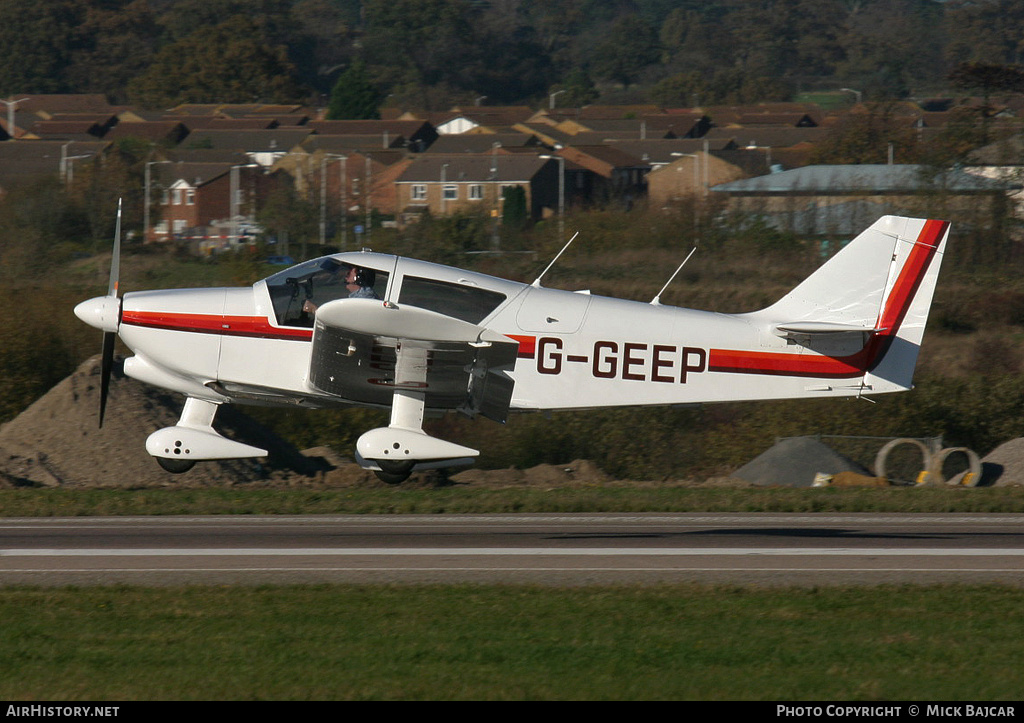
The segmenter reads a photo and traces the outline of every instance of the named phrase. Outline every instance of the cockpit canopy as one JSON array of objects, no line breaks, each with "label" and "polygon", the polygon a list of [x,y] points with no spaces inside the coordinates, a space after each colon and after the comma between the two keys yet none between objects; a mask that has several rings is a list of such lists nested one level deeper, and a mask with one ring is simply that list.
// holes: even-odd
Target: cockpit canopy
[{"label": "cockpit canopy", "polygon": [[[268,277],[265,281],[271,298],[278,325],[312,327],[315,315],[310,310],[337,299],[356,297],[384,299],[388,296],[400,306],[407,305],[429,310],[474,324],[481,322],[524,285],[453,268],[413,260],[367,254],[367,265],[352,263],[354,257],[323,257],[303,263]],[[387,258],[386,265],[394,274],[384,271],[380,258]]]},{"label": "cockpit canopy", "polygon": [[361,296],[368,298],[383,298],[388,284],[389,276],[388,272],[343,262],[333,257],[324,257],[308,261],[268,277],[266,281],[278,323],[289,326],[313,326],[313,314],[303,310],[308,300],[314,308],[337,299]]}]

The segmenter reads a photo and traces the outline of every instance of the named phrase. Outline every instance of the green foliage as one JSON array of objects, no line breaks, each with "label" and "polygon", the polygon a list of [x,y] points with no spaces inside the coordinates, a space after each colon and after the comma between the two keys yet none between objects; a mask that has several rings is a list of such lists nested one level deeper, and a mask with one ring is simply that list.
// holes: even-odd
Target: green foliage
[{"label": "green foliage", "polygon": [[364,64],[356,61],[345,72],[340,75],[332,91],[328,107],[327,117],[332,120],[351,119],[375,119],[380,118],[378,108],[382,96],[370,81]]},{"label": "green foliage", "polygon": [[811,155],[811,162],[817,164],[878,164],[887,162],[890,143],[893,147],[895,163],[915,162],[918,151],[918,133],[901,112],[903,108],[897,103],[887,102],[867,105],[864,111],[844,115],[840,123],[830,130],[824,140],[816,146]]},{"label": "green foliage", "polygon": [[490,239],[494,229],[494,221],[483,213],[462,212],[440,217],[424,215],[418,223],[408,229],[396,243],[394,251],[401,254],[429,260],[440,263],[465,266],[470,258],[466,254],[470,252],[486,250],[490,248]]},{"label": "green foliage", "polygon": [[583,68],[574,68],[567,75],[562,85],[553,87],[550,92],[565,91],[555,98],[556,107],[581,107],[594,103],[600,95],[588,73]]},{"label": "green foliage", "polygon": [[9,289],[0,294],[0,370],[0,424],[13,418],[60,381],[73,372],[80,360],[99,352],[101,343],[99,332],[82,324],[71,314],[71,309],[83,296],[70,290],[48,287]]},{"label": "green foliage", "polygon": [[657,35],[651,25],[637,15],[623,15],[608,30],[601,41],[594,47],[590,62],[590,66],[598,77],[617,82],[627,86],[639,77],[642,71],[657,60],[659,51]]},{"label": "green foliage", "polygon": [[[943,86],[947,68],[969,63],[1007,67],[1020,61],[1024,12],[1016,0],[936,2],[932,0],[816,0],[702,3],[661,0],[627,3],[563,0],[490,3],[470,0],[187,0],[49,0],[8,0],[0,33],[0,53],[11,61],[0,81],[0,97],[18,93],[95,92],[160,108],[170,103],[206,100],[213,102],[293,101],[329,91],[337,69],[362,57],[375,90],[424,109],[441,108],[486,96],[490,104],[535,103],[557,89],[570,91],[560,98],[559,107],[580,106],[600,99],[586,76],[636,88],[640,100],[650,91],[665,105],[755,102],[786,98],[798,80],[802,87],[856,87],[869,99],[895,98]],[[926,38],[926,43],[907,42],[907,38]]]},{"label": "green foliage", "polygon": [[529,220],[528,211],[526,205],[526,195],[525,190],[519,185],[505,188],[502,212],[502,223],[507,228],[517,230],[523,228]]},{"label": "green foliage", "polygon": [[154,58],[148,69],[130,82],[128,88],[132,102],[148,108],[164,108],[183,103],[249,103],[254,102],[279,103],[296,102],[302,95],[285,47],[274,44],[262,34],[254,21],[244,16],[234,16],[215,25],[201,27],[193,33],[164,47]]}]

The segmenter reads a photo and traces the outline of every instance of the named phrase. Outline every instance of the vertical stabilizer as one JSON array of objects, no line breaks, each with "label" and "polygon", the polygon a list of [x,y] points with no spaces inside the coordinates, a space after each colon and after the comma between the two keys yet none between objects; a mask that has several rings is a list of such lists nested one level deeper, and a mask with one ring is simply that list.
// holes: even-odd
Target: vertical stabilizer
[{"label": "vertical stabilizer", "polygon": [[881,218],[781,300],[767,309],[747,315],[746,319],[765,325],[772,335],[786,339],[794,348],[792,353],[773,355],[774,363],[765,373],[844,380],[859,384],[865,394],[909,390],[950,227],[946,221],[887,216]]}]

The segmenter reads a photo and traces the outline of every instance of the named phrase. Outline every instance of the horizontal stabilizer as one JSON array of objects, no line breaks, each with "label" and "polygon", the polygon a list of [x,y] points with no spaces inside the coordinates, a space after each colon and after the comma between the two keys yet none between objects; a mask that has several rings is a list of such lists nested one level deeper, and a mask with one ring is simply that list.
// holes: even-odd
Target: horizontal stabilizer
[{"label": "horizontal stabilizer", "polygon": [[800,321],[791,323],[777,324],[774,328],[774,333],[781,337],[786,337],[827,334],[864,333],[878,333],[886,330],[872,325],[864,326],[831,322]]}]

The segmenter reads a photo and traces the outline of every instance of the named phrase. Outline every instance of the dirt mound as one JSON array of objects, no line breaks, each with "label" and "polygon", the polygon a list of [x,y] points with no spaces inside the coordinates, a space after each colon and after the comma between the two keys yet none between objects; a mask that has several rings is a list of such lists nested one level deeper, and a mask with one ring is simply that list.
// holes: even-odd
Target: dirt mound
[{"label": "dirt mound", "polygon": [[[1019,486],[1024,485],[1024,438],[1018,438],[1009,441],[999,446],[981,460],[981,477],[976,486]],[[958,484],[962,478],[962,473],[949,480],[949,484]]]},{"label": "dirt mound", "polygon": [[568,483],[596,484],[607,483],[612,479],[592,462],[585,460],[575,460],[569,464],[561,465],[542,464],[525,470],[512,468],[495,470],[486,470],[473,468],[451,475],[451,481],[460,484],[488,485],[498,487],[523,485],[554,486],[564,485]]},{"label": "dirt mound", "polygon": [[306,456],[227,404],[218,412],[217,429],[227,436],[269,450],[268,458],[204,462],[185,475],[173,475],[163,471],[145,451],[145,440],[154,430],[176,424],[183,404],[182,396],[160,391],[124,376],[121,366],[116,365],[112,379],[103,429],[97,427],[100,379],[99,356],[87,360],[72,374],[10,422],[0,427],[0,483],[39,486],[182,486],[231,485],[293,475],[314,475],[329,468],[327,461]]},{"label": "dirt mound", "polygon": [[782,440],[765,452],[734,472],[732,476],[759,486],[778,486],[811,487],[817,474],[835,475],[841,472],[853,472],[860,475],[873,476],[871,472],[812,437],[797,437]]}]

